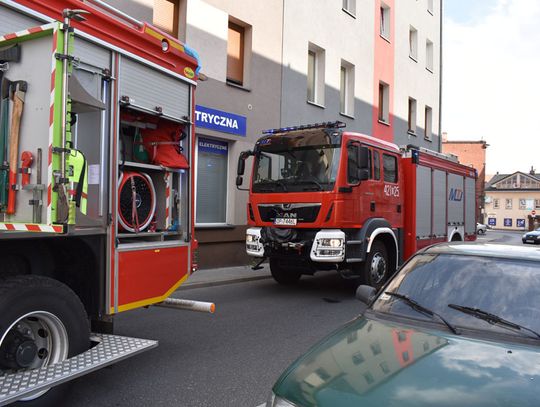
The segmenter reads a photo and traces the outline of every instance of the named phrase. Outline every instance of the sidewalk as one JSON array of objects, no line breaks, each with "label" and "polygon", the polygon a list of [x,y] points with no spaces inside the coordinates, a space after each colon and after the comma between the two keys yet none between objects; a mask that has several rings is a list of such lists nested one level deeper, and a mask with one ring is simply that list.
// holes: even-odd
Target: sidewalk
[{"label": "sidewalk", "polygon": [[251,266],[243,266],[220,268],[199,270],[190,276],[185,283],[180,286],[178,290],[192,289],[229,284],[271,278],[268,264],[263,264],[263,269],[255,271],[251,269]]}]

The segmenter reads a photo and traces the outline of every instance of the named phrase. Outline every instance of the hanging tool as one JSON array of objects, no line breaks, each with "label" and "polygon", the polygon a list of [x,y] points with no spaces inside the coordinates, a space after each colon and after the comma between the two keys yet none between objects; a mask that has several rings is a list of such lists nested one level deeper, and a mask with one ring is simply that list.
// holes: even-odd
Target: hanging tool
[{"label": "hanging tool", "polygon": [[19,44],[15,44],[4,48],[0,48],[0,171],[0,210],[4,211],[7,204],[8,180],[8,173],[9,165],[7,161],[8,155],[7,149],[8,145],[7,139],[9,132],[9,95],[10,81],[3,77],[8,70],[10,62],[19,62],[21,55],[21,49]]},{"label": "hanging tool", "polygon": [[21,176],[21,184],[23,187],[29,184],[30,183],[30,179],[31,167],[33,163],[34,159],[32,153],[28,151],[24,151],[21,155],[21,166],[20,171],[22,175]]},{"label": "hanging tool", "polygon": [[20,131],[20,125],[23,111],[25,96],[28,86],[27,81],[17,81],[12,83],[13,95],[13,108],[9,138],[9,180],[8,203],[6,213],[9,214],[14,214],[15,212],[17,184],[18,156],[18,152]]}]

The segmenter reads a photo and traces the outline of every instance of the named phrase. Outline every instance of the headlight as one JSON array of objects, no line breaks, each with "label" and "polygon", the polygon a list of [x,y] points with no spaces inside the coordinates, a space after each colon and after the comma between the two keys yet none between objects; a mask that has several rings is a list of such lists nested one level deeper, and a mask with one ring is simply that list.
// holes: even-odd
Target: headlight
[{"label": "headlight", "polygon": [[246,237],[246,241],[247,243],[256,242],[258,241],[258,236],[256,235],[251,234],[247,234]]},{"label": "headlight", "polygon": [[276,396],[272,391],[270,399],[268,404],[267,402],[267,407],[298,407],[296,406],[290,402],[278,396]]},{"label": "headlight", "polygon": [[343,245],[343,239],[335,238],[323,238],[321,239],[320,240],[320,244],[321,246],[330,247],[342,247]]}]

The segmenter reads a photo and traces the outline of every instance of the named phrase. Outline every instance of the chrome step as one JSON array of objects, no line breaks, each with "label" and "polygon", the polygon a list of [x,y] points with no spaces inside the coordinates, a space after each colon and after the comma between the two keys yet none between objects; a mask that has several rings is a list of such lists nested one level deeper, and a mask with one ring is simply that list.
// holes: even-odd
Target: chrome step
[{"label": "chrome step", "polygon": [[0,376],[0,407],[23,398],[28,397],[43,390],[63,383],[92,372],[158,346],[157,341],[113,335],[93,334],[90,339],[99,344],[83,353],[59,363],[37,369]]}]

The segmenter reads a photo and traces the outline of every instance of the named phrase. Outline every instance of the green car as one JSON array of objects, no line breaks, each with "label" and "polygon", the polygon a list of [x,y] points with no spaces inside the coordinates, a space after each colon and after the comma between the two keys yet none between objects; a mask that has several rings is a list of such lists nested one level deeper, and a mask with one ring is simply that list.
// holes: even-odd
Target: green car
[{"label": "green car", "polygon": [[422,250],[410,259],[377,294],[372,287],[360,286],[356,296],[368,305],[360,316],[336,331],[304,354],[285,371],[273,387],[268,407],[298,407],[319,406],[323,407],[488,406],[540,406],[540,249],[490,244],[457,243],[438,245]]}]

